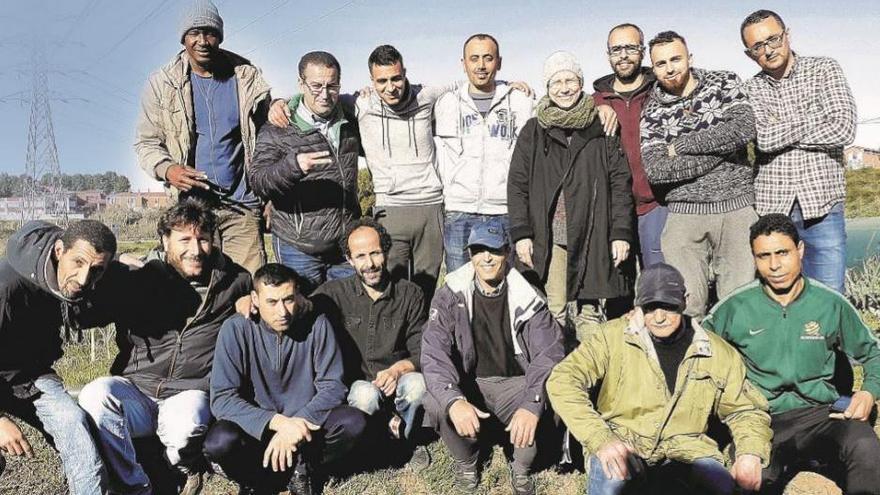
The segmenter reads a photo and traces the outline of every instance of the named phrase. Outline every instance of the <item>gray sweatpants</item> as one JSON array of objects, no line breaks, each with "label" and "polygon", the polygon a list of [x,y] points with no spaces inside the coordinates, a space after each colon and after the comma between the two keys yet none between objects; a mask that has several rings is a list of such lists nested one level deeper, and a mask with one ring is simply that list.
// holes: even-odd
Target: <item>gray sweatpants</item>
[{"label": "gray sweatpants", "polygon": [[[476,383],[480,393],[468,397],[468,401],[480,409],[490,414],[490,418],[481,421],[481,427],[477,438],[460,437],[446,414],[439,420],[440,436],[455,460],[465,465],[476,465],[481,447],[492,445],[495,439],[492,435],[501,436],[508,435],[504,430],[517,410],[525,387],[525,375],[515,377],[497,377],[477,378]],[[506,453],[512,457],[512,467],[516,474],[528,474],[538,452],[538,443],[548,436],[544,433],[552,420],[546,412],[540,417],[533,445],[525,448],[514,448],[508,440],[501,442]]]},{"label": "gray sweatpants", "polygon": [[737,288],[753,280],[755,276],[755,269],[749,241],[749,228],[758,218],[753,207],[747,207],[721,214],[693,214],[669,213],[661,241],[666,262],[678,269],[684,277],[687,293],[687,307],[684,313],[699,319],[706,315],[709,296],[709,282],[715,280],[718,298],[723,298]]},{"label": "gray sweatpants", "polygon": [[[387,262],[387,268],[394,278],[411,280],[423,289],[427,304],[431,300],[436,286],[443,257],[443,237],[442,233],[443,217],[443,208],[442,204],[423,206],[414,206],[376,207],[378,221],[385,227],[392,239],[392,245]],[[412,270],[410,273],[410,261],[412,261]]]}]

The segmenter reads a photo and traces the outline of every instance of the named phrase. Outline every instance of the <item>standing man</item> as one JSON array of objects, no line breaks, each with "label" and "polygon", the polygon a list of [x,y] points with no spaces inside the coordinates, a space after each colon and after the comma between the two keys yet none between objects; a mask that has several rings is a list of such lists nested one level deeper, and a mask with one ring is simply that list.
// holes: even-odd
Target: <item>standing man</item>
[{"label": "standing man", "polygon": [[211,0],[192,0],[181,21],[179,35],[184,48],[165,66],[151,75],[143,94],[135,144],[139,163],[146,173],[170,187],[182,197],[196,196],[208,202],[218,217],[216,241],[223,252],[252,273],[265,263],[266,256],[260,227],[262,206],[247,182],[246,172],[252,162],[258,130],[265,121],[270,100],[270,89],[259,70],[242,57],[219,47],[223,39],[223,21]]},{"label": "standing man", "polygon": [[[365,217],[347,226],[342,248],[347,260],[355,269],[357,275],[326,282],[313,294],[312,299],[318,309],[329,316],[337,330],[345,366],[345,384],[349,387],[348,404],[359,409],[368,415],[381,417],[383,424],[390,424],[392,436],[414,442],[425,439],[424,434],[419,437],[422,415],[421,407],[425,390],[424,378],[419,370],[422,328],[425,322],[425,302],[421,289],[410,281],[393,279],[386,268],[386,257],[391,249],[392,239],[384,227],[372,218]],[[423,469],[431,463],[426,446],[420,445],[415,451],[411,464],[414,468]],[[391,417],[381,413],[389,408],[383,406],[392,406],[397,415]]]},{"label": "standing man", "polygon": [[51,367],[63,354],[60,328],[68,336],[76,322],[72,321],[75,310],[89,299],[97,282],[101,279],[116,251],[116,239],[108,228],[97,221],[85,220],[71,224],[66,230],[46,222],[36,221],[27,223],[8,240],[5,259],[0,260],[0,452],[0,466],[6,464],[2,454],[31,457],[35,456],[30,443],[12,416],[34,427],[46,437],[59,453],[70,492],[74,495],[102,495],[107,488],[106,471],[92,436],[88,418],[66,391],[61,379]]},{"label": "standing man", "polygon": [[[144,267],[113,280],[115,291],[97,305],[98,310],[116,325],[119,353],[110,371],[113,376],[98,378],[85,386],[79,396],[79,402],[97,428],[97,438],[109,470],[111,485],[116,492],[134,495],[168,492],[169,488],[153,486],[135,452],[133,439],[157,436],[164,447],[167,463],[188,476],[181,494],[194,495],[202,489],[200,472],[204,469],[201,442],[211,420],[208,396],[208,384],[216,340],[222,323],[235,312],[234,303],[251,290],[250,274],[214,247],[213,238],[218,220],[209,207],[191,197],[167,209],[160,218],[157,229],[161,242],[161,251],[151,253]],[[164,477],[151,481],[165,483],[171,481]]]},{"label": "standing man", "polygon": [[248,177],[255,192],[266,201],[272,201],[274,210],[272,224],[274,253],[280,262],[292,268],[303,280],[302,292],[307,295],[323,282],[352,275],[355,271],[345,260],[339,248],[345,226],[361,214],[357,191],[359,140],[357,124],[345,115],[339,102],[341,69],[338,60],[329,52],[317,51],[304,54],[298,63],[300,93],[289,101],[290,123],[287,127],[265,126],[259,134],[253,166],[248,171]]},{"label": "standing man", "polygon": [[493,219],[497,219],[506,231],[508,227],[507,206],[507,179],[511,157],[520,129],[533,114],[533,102],[531,98],[507,85],[496,81],[496,74],[501,68],[500,48],[496,39],[489,34],[474,34],[464,42],[462,64],[470,84],[442,96],[435,105],[436,132],[438,168],[443,186],[445,213],[444,241],[446,270],[448,274],[468,263],[467,240],[474,225]]},{"label": "standing man", "polygon": [[757,214],[784,213],[793,219],[805,246],[803,269],[805,274],[842,293],[845,289],[846,236],[844,215],[845,181],[844,146],[853,142],[856,132],[856,109],[855,102],[840,65],[833,59],[825,57],[799,57],[790,48],[790,33],[780,16],[770,10],[758,10],[747,17],[742,24],[740,33],[747,53],[763,70],[744,84],[755,112],[757,131],[757,176],[755,180]]},{"label": "standing man", "polygon": [[[728,341],[744,355],[749,380],[768,398],[772,418],[773,450],[763,476],[765,493],[781,494],[787,483],[805,462],[817,460],[829,465],[832,477],[847,495],[880,494],[880,472],[876,467],[880,454],[880,443],[868,420],[880,391],[880,344],[854,308],[842,295],[804,275],[801,267],[806,248],[793,221],[786,214],[767,214],[750,228],[751,249],[760,277],[720,302],[704,320],[706,327]],[[864,379],[860,390],[847,397],[840,396],[833,382],[836,349],[863,366]]]},{"label": "standing man", "polygon": [[298,291],[295,271],[283,265],[271,262],[258,270],[254,277],[251,302],[259,317],[256,322],[237,314],[226,321],[220,331],[211,378],[211,410],[218,420],[211,428],[204,443],[206,458],[220,465],[226,475],[241,485],[241,494],[276,493],[284,484],[292,495],[310,495],[321,492],[319,474],[327,463],[338,460],[351,450],[365,428],[365,418],[361,412],[344,405],[343,363],[332,325],[323,314],[313,312],[309,303]]},{"label": "standing man", "polygon": [[688,289],[686,314],[698,318],[705,314],[709,300],[709,283],[714,280],[719,298],[723,297],[753,278],[753,264],[748,249],[747,229],[757,218],[754,208],[753,172],[746,155],[746,144],[755,137],[754,116],[737,74],[726,71],[708,71],[692,67],[692,57],[683,37],[671,30],[659,34],[649,42],[650,54],[657,82],[643,110],[641,126],[642,158],[648,179],[653,185],[667,188],[666,198],[670,211],[662,237],[662,251],[667,261],[682,273]]},{"label": "standing man", "polygon": [[[679,493],[732,494],[737,484],[744,490],[757,490],[761,480],[761,466],[769,461],[771,431],[766,399],[746,380],[746,370],[739,353],[722,339],[706,331],[694,320],[683,314],[686,290],[684,280],[676,269],[663,262],[646,267],[639,280],[635,311],[629,316],[609,321],[555,367],[547,383],[547,391],[554,408],[577,439],[583,444],[588,473],[588,493],[592,495],[614,495],[624,493],[649,493],[662,487],[662,493],[674,493],[678,482],[688,487]],[[730,472],[722,465],[723,457],[716,443],[705,435],[711,416],[716,416],[728,426],[738,446],[736,459]]]},{"label": "standing man", "polygon": [[426,406],[430,419],[439,429],[441,438],[451,453],[456,466],[456,486],[467,492],[475,491],[480,481],[479,451],[494,442],[501,432],[505,452],[512,461],[509,465],[513,493],[520,495],[535,494],[535,484],[529,473],[539,448],[550,448],[546,431],[552,422],[552,413],[548,407],[544,385],[551,370],[564,356],[561,330],[548,310],[543,298],[509,262],[510,248],[504,224],[497,218],[471,229],[468,241],[471,262],[446,276],[446,285],[439,289],[431,305],[429,320],[424,329],[421,359],[428,391]]},{"label": "standing man", "polygon": [[613,73],[596,80],[593,84],[594,89],[593,98],[597,106],[610,105],[620,126],[620,144],[626,155],[632,178],[632,190],[638,222],[638,239],[642,267],[665,261],[661,249],[661,236],[669,210],[659,203],[643,168],[640,145],[640,119],[643,106],[650,95],[656,79],[650,68],[642,67],[644,51],[644,34],[637,25],[625,23],[612,28],[607,38],[607,55]]}]

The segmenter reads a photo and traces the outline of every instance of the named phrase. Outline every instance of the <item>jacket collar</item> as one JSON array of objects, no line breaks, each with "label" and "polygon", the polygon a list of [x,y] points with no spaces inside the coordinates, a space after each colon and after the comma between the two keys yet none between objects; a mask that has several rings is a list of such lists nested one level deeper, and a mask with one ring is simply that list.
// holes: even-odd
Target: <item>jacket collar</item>
[{"label": "jacket collar", "polygon": [[[490,114],[492,109],[506,98],[508,98],[513,89],[507,84],[505,82],[496,80],[495,92],[490,109]],[[464,83],[456,91],[459,100],[459,104],[468,108],[474,112],[478,111],[474,102],[469,93],[469,83]]]},{"label": "jacket collar", "polygon": [[[612,73],[594,81],[593,86],[594,90],[602,93],[607,97],[619,97],[618,93],[613,89],[613,85],[616,76]],[[640,71],[643,77],[643,84],[632,93],[631,98],[650,90],[656,81],[656,78],[652,70],[648,67],[641,67]]]},{"label": "jacket collar", "polygon": [[[641,308],[637,307],[633,312],[628,324],[624,332],[624,340],[645,350],[654,360],[658,360],[655,348],[649,331],[645,325],[644,318]],[[711,345],[707,331],[695,320],[687,316],[683,318],[688,318],[694,330],[694,336],[691,344],[686,352],[685,359],[695,356],[700,357],[711,357],[713,354]]]},{"label": "jacket collar", "polygon": [[[516,337],[517,332],[522,328],[524,324],[546,305],[544,299],[520,273],[515,268],[510,267],[505,279],[507,286],[508,307],[515,351],[516,354],[521,354],[522,350]],[[467,263],[447,276],[446,283],[450,290],[464,300],[468,313],[469,321],[473,315],[473,299],[475,271],[471,263]]]}]

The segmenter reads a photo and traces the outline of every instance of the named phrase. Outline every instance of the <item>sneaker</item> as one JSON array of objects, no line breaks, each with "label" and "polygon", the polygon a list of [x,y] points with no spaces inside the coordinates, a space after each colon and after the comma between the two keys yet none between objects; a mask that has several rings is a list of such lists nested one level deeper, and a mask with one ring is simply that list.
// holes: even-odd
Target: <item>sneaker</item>
[{"label": "sneaker", "polygon": [[197,495],[202,492],[203,484],[202,473],[192,473],[187,475],[186,484],[181,488],[180,495]]},{"label": "sneaker", "polygon": [[536,489],[534,480],[530,475],[526,474],[515,473],[512,464],[508,464],[508,469],[513,490],[514,495],[535,495]]},{"label": "sneaker", "polygon": [[455,471],[455,477],[454,484],[455,488],[462,492],[470,493],[476,490],[480,482],[480,475],[477,464],[478,463],[470,464],[457,461],[454,461]]},{"label": "sneaker", "polygon": [[424,445],[417,445],[414,450],[412,456],[406,466],[415,473],[420,473],[430,467],[432,460],[428,447]]},{"label": "sneaker", "polygon": [[312,479],[310,475],[298,472],[294,472],[287,486],[290,495],[311,495],[319,493],[313,490],[312,483]]}]

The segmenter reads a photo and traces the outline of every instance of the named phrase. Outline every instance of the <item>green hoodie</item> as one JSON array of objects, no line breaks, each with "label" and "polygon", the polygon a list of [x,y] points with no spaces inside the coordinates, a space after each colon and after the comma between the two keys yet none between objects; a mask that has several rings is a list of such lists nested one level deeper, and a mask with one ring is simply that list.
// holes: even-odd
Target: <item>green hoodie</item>
[{"label": "green hoodie", "polygon": [[814,280],[804,277],[804,289],[794,301],[784,307],[767,295],[761,282],[757,280],[741,288],[717,304],[701,324],[706,328],[713,330],[742,353],[748,370],[748,377],[769,400],[771,414],[776,414],[803,407],[832,403],[840,396],[832,382],[835,362],[834,350],[839,349],[864,366],[865,376],[862,390],[870,392],[875,398],[880,398],[880,348],[878,342],[852,305],[840,294]]}]

